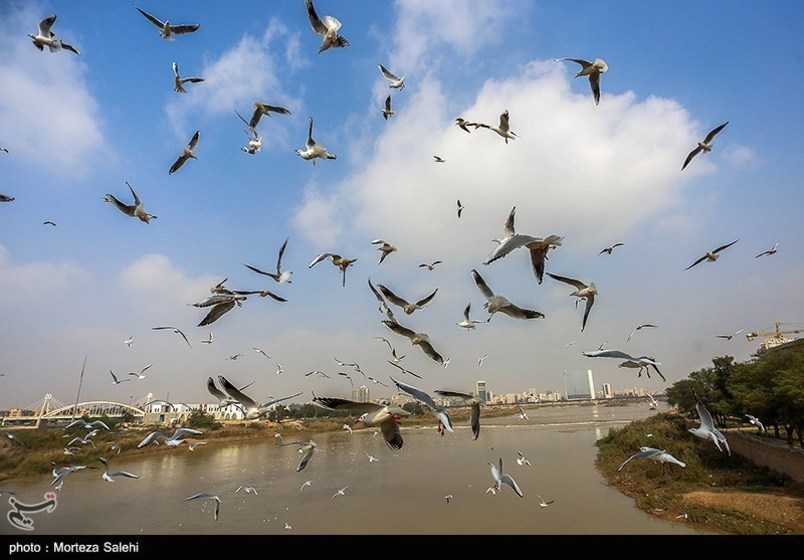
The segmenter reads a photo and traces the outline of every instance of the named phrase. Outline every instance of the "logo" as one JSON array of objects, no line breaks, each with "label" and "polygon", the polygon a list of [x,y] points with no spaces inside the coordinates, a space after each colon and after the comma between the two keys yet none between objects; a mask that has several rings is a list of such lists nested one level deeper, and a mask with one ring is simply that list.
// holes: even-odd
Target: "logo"
[{"label": "logo", "polygon": [[34,531],[33,520],[25,514],[34,514],[44,512],[51,513],[57,508],[57,498],[55,493],[49,492],[44,495],[44,501],[36,504],[25,504],[12,497],[9,498],[9,503],[13,509],[8,512],[7,519],[12,526],[18,529],[26,531]]}]

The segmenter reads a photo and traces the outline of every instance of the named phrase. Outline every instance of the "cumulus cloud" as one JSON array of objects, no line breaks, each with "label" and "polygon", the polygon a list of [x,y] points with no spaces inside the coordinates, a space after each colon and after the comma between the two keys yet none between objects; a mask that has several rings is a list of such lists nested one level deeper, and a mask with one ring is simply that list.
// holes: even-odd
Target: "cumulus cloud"
[{"label": "cumulus cloud", "polygon": [[754,149],[748,146],[740,145],[728,145],[723,151],[723,158],[734,167],[739,168],[754,165],[758,163],[758,158]]},{"label": "cumulus cloud", "polygon": [[34,262],[23,264],[14,264],[10,258],[8,249],[0,244],[0,291],[7,294],[15,294],[15,298],[7,298],[0,301],[0,305],[12,305],[33,296],[48,299],[61,297],[65,292],[78,287],[87,281],[90,277],[89,273],[82,267],[74,263],[64,262],[60,263],[40,262]]},{"label": "cumulus cloud", "polygon": [[317,186],[312,183],[306,186],[304,190],[304,199],[299,210],[294,215],[294,224],[297,230],[310,242],[320,250],[326,250],[337,242],[343,229],[337,219],[338,211],[340,207],[339,198],[337,194],[326,195],[321,193]]},{"label": "cumulus cloud", "polygon": [[[0,70],[5,86],[0,89],[0,136],[17,157],[25,161],[35,164],[40,171],[62,175],[66,173],[81,174],[88,172],[97,161],[101,153],[106,160],[110,156],[102,131],[102,123],[99,106],[88,87],[86,77],[87,69],[80,57],[69,51],[49,52],[46,47],[42,53],[33,47],[29,38],[18,30],[25,29],[34,32],[42,14],[32,7],[27,6],[20,10],[5,10],[0,27],[0,43],[5,46],[0,52]],[[81,50],[76,33],[66,21],[58,20],[52,31]],[[49,146],[57,149],[42,149],[43,138]]]}]

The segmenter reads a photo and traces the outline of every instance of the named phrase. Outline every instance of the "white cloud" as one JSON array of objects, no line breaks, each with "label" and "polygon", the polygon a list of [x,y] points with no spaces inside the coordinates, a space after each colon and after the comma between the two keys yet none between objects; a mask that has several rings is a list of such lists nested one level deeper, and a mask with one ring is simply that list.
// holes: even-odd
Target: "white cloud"
[{"label": "white cloud", "polygon": [[294,225],[301,234],[318,249],[331,251],[343,230],[336,217],[340,206],[337,195],[322,195],[315,184],[308,184],[304,190],[304,199],[294,217]]},{"label": "white cloud", "polygon": [[90,278],[89,273],[79,265],[67,262],[58,263],[42,262],[34,262],[17,265],[11,262],[8,250],[0,244],[0,292],[7,294],[14,294],[15,297],[0,299],[0,306],[15,306],[31,297],[36,297],[40,302],[44,299],[51,303],[61,297],[70,290],[77,289]]},{"label": "white cloud", "polygon": [[[79,55],[63,50],[51,54],[46,47],[43,52],[38,51],[21,29],[34,32],[41,15],[37,10],[28,7],[17,11],[6,9],[0,27],[0,72],[5,85],[0,90],[0,134],[5,145],[19,158],[37,165],[40,171],[62,175],[66,173],[81,175],[89,171],[100,158],[108,159],[111,155],[101,129],[102,124],[99,106],[88,87],[86,77],[87,70]],[[58,20],[52,31],[80,50],[74,30],[65,22]]]},{"label": "white cloud", "polygon": [[728,145],[723,151],[723,158],[733,166],[738,168],[755,165],[759,161],[756,153],[754,149],[748,146],[742,145]]}]

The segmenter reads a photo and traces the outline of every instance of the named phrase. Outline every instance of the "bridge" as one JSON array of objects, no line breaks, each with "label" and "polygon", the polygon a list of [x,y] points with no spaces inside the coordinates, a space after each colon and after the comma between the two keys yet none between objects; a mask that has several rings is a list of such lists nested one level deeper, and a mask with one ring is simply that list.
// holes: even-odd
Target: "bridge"
[{"label": "bridge", "polygon": [[39,426],[43,422],[63,422],[86,415],[92,417],[106,416],[112,418],[118,418],[129,415],[141,420],[145,415],[145,410],[135,405],[109,401],[88,401],[66,405],[53,398],[52,394],[47,394],[44,398],[33,405],[21,410],[34,410],[38,409],[38,413],[3,417],[0,422],[0,426],[15,425]]}]

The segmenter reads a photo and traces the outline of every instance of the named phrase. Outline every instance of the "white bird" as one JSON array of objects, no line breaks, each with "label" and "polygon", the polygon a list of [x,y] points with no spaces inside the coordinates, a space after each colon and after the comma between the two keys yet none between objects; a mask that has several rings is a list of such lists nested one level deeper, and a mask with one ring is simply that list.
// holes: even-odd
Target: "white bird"
[{"label": "white bird", "polygon": [[370,463],[373,462],[379,462],[379,459],[376,457],[364,451]]},{"label": "white bird", "polygon": [[203,344],[212,344],[213,342],[213,334],[214,333],[210,332],[208,338],[208,339],[200,341]]},{"label": "white bird", "polygon": [[643,356],[635,357],[621,351],[613,349],[589,351],[583,352],[584,356],[593,358],[598,357],[625,359],[618,367],[638,368],[639,372],[638,377],[641,377],[643,368],[648,376],[650,378],[650,366],[659,374],[663,381],[667,381],[657,366],[662,364],[651,357],[647,356]]},{"label": "white bird", "polygon": [[418,265],[419,268],[426,268],[430,271],[433,271],[434,269],[437,265],[442,263],[442,261],[440,260],[436,260],[432,262],[428,264],[429,263],[423,263]]},{"label": "white bird", "polygon": [[735,336],[743,332],[745,330],[743,329],[739,329],[739,330],[731,334],[723,335],[716,335],[717,338],[722,338],[728,340],[730,340]]},{"label": "white bird", "polygon": [[714,262],[718,259],[719,255],[718,253],[735,244],[739,239],[733,241],[724,245],[720,246],[715,249],[711,251],[706,252],[703,256],[698,259],[684,270],[688,270],[700,263],[704,261]]},{"label": "white bird", "polygon": [[449,502],[453,499],[453,495],[451,494],[447,494],[449,495],[444,496],[444,499],[446,503],[451,503]]},{"label": "white bird", "polygon": [[479,397],[468,393],[446,390],[435,390],[434,392],[442,397],[451,398],[460,398],[463,402],[463,406],[468,406],[471,408],[470,415],[470,426],[473,440],[477,440],[480,433],[480,423],[481,405],[486,402]]},{"label": "white bird", "polygon": [[436,404],[430,395],[424,391],[415,387],[396,380],[391,376],[392,382],[402,391],[406,393],[427,407],[432,415],[438,420],[438,424],[437,431],[443,436],[445,431],[454,432],[452,421],[447,412],[446,409]]},{"label": "white bird", "polygon": [[153,327],[152,330],[170,330],[177,334],[181,335],[190,348],[192,347],[189,341],[184,333],[179,329],[175,327],[171,326],[161,326],[159,327]]},{"label": "white bird", "polygon": [[506,145],[509,139],[513,140],[517,138],[516,134],[510,130],[509,117],[509,113],[506,109],[500,116],[498,126],[494,127],[480,123],[474,123],[475,128],[486,128],[496,133],[500,136],[504,138]]},{"label": "white bird", "polygon": [[562,61],[569,60],[577,63],[581,65],[582,69],[577,73],[575,77],[588,76],[591,88],[596,105],[600,102],[600,75],[608,70],[607,64],[601,59],[596,59],[592,62],[583,59],[567,58],[556,58],[555,61]]},{"label": "white bird", "polygon": [[332,499],[336,498],[337,496],[341,496],[345,495],[345,491],[347,490],[349,486],[345,486],[337,491],[334,495],[333,493]]},{"label": "white bird", "polygon": [[398,296],[391,290],[382,284],[378,284],[377,287],[389,302],[403,309],[406,315],[411,315],[417,310],[423,309],[426,305],[430,303],[438,291],[437,287],[433,292],[421,299],[413,303],[410,303],[403,298]]},{"label": "white bird", "polygon": [[301,486],[299,491],[301,492],[306,487],[311,486],[312,482],[311,480],[306,480]]},{"label": "white bird", "polygon": [[342,430],[347,431],[351,436],[353,431],[353,430],[351,426],[350,425],[345,423],[345,424],[342,425]]},{"label": "white bird", "polygon": [[292,530],[292,526],[286,522],[285,523],[285,527],[283,527],[287,530]]},{"label": "white bird", "polygon": [[171,41],[173,40],[173,35],[179,35],[194,32],[199,29],[200,24],[185,24],[173,25],[168,21],[162,21],[150,14],[140,9],[135,6],[135,7],[143,16],[160,29],[160,36],[165,39]]},{"label": "white bird", "polygon": [[87,429],[91,430],[97,427],[103,428],[107,430],[110,430],[109,426],[101,420],[96,420],[92,422],[88,422],[82,418],[78,418],[70,423],[64,427],[64,430],[67,430],[75,426],[81,426]]},{"label": "white bird", "polygon": [[244,409],[246,413],[245,418],[248,420],[255,420],[267,416],[275,404],[298,396],[303,392],[298,392],[292,395],[276,399],[272,399],[263,403],[258,403],[246,395],[223,376],[219,374],[218,379],[224,391],[231,397],[237,400]]},{"label": "white bird", "polygon": [[239,486],[235,492],[235,493],[239,493],[242,489],[245,493],[249,494],[252,493],[256,495],[258,495],[257,491],[254,487],[250,486]]},{"label": "white bird", "polygon": [[467,330],[476,328],[475,325],[481,323],[488,322],[488,320],[485,321],[471,320],[469,316],[470,313],[471,303],[469,303],[464,310],[463,315],[464,319],[460,322],[456,323],[456,325]]},{"label": "white bird", "polygon": [[305,0],[305,5],[307,10],[309,21],[314,32],[322,37],[322,43],[318,52],[320,53],[330,48],[344,47],[349,45],[348,39],[338,34],[342,25],[340,21],[334,17],[329,15],[319,18],[313,4],[312,0]]},{"label": "white bird", "polygon": [[186,441],[186,440],[181,437],[187,434],[192,435],[203,435],[202,431],[190,428],[179,428],[170,436],[169,436],[157,430],[150,433],[137,445],[137,448],[141,448],[162,439],[168,447],[177,447]]},{"label": "white bird", "polygon": [[576,343],[578,341],[574,340],[573,340],[564,345],[565,348],[570,346]]},{"label": "white bird", "polygon": [[283,107],[271,105],[258,101],[254,103],[254,110],[250,119],[247,123],[245,120],[239,113],[237,113],[250,129],[255,130],[263,115],[271,117],[271,113],[275,113],[285,115],[292,115],[291,111]]},{"label": "white bird", "polygon": [[611,255],[614,249],[620,246],[624,245],[625,244],[621,242],[617,242],[610,246],[604,248],[597,254],[600,255],[606,253],[610,255]]},{"label": "white bird", "polygon": [[705,440],[712,440],[719,451],[722,452],[724,446],[729,456],[731,455],[730,449],[726,437],[715,427],[713,419],[710,413],[699,399],[693,389],[693,394],[696,399],[696,411],[699,417],[701,424],[697,427],[688,429],[689,432],[698,437]]},{"label": "white bird", "polygon": [[546,315],[538,311],[525,309],[517,306],[512,303],[503,296],[495,294],[476,270],[472,269],[471,274],[478,288],[487,300],[484,306],[489,313],[489,321],[494,314],[498,312],[505,314],[516,319],[527,319],[542,318]]},{"label": "white bird", "polygon": [[684,462],[680,461],[664,450],[661,450],[649,447],[640,447],[640,451],[630,457],[623,462],[618,469],[618,472],[622,470],[625,465],[632,460],[638,458],[646,458],[658,463],[662,463],[663,469],[665,463],[671,464],[675,464],[685,469],[686,465]]},{"label": "white bird", "polygon": [[196,447],[201,445],[205,445],[208,443],[205,441],[197,441],[190,444],[188,446],[189,451],[194,452]]},{"label": "white bird", "polygon": [[392,108],[392,104],[391,95],[389,94],[385,100],[383,108],[381,109],[381,113],[384,119],[386,120],[391,116],[395,115],[395,110],[394,112]]},{"label": "white bird", "polygon": [[531,466],[530,462],[524,455],[521,451],[517,451],[518,456],[516,460],[518,465],[521,466],[528,465],[526,466]]},{"label": "white bird", "polygon": [[83,445],[90,444],[95,448],[95,443],[91,440],[88,434],[84,439],[79,436],[74,437],[67,445],[67,448],[71,446],[75,443],[79,443]]},{"label": "white bird", "polygon": [[479,367],[481,367],[486,358],[490,355],[488,354],[484,354],[484,355],[480,357],[477,361],[478,368]]},{"label": "white bird", "polygon": [[103,201],[112,203],[115,207],[128,216],[137,218],[148,224],[151,219],[155,219],[158,217],[146,212],[141,201],[136,193],[130,183],[126,182],[134,198],[134,204],[131,205],[125,204],[111,194],[106,194]]},{"label": "white bird", "polygon": [[388,80],[390,88],[395,89],[404,89],[405,86],[404,81],[404,77],[399,77],[391,72],[381,64],[378,64],[378,67],[384,77]]},{"label": "white bird", "polygon": [[252,349],[256,352],[261,354],[268,359],[270,359],[270,356],[269,356],[261,349],[257,347],[252,347]]},{"label": "white bird", "polygon": [[749,414],[745,414],[745,417],[748,419],[750,424],[757,426],[761,434],[762,433],[766,433],[767,431],[766,429],[760,420],[756,417]]},{"label": "white bird", "polygon": [[476,130],[479,126],[479,123],[470,122],[465,119],[461,117],[455,118],[455,124],[460,128],[466,132],[471,133],[468,127],[473,125]]},{"label": "white bird", "polygon": [[776,253],[779,244],[777,241],[771,249],[764,251],[754,257],[757,258],[767,255],[772,255]]},{"label": "white bird", "polygon": [[318,143],[312,138],[313,118],[309,117],[309,127],[305,150],[295,149],[296,153],[303,159],[308,161],[312,160],[314,164],[316,158],[333,160],[337,159],[336,154],[328,152],[326,148]]},{"label": "white bird", "polygon": [[546,502],[544,498],[537,494],[537,498],[539,498],[540,502],[540,507],[545,508],[554,503],[554,500],[547,501]]},{"label": "white bird", "polygon": [[73,466],[57,468],[55,463],[51,462],[51,465],[54,467],[52,471],[52,475],[54,479],[50,484],[51,487],[63,482],[63,478],[69,474],[82,470],[89,468],[94,470],[94,467],[89,467],[85,465],[73,465]]},{"label": "white bird", "polygon": [[284,371],[284,370],[282,366],[278,361],[277,364],[277,369],[275,373],[278,375],[283,373]]},{"label": "white bird", "polygon": [[411,415],[399,406],[390,404],[386,405],[369,402],[359,402],[333,397],[313,397],[313,403],[326,409],[335,410],[349,410],[361,413],[360,420],[367,426],[379,426],[386,443],[393,449],[397,450],[402,448],[403,442],[399,426],[400,417]]},{"label": "white bird", "polygon": [[546,274],[554,279],[571,285],[577,289],[569,296],[578,298],[576,302],[584,298],[586,302],[581,331],[584,330],[590,311],[595,301],[595,297],[598,293],[596,286],[593,282],[587,284],[575,279],[548,273]]},{"label": "white bird", "polygon": [[138,374],[134,372],[128,372],[127,375],[136,377],[137,379],[141,380],[145,378],[146,377],[144,374],[148,369],[152,367],[153,364],[148,364],[148,365],[142,368],[139,374]]},{"label": "white bird", "polygon": [[382,263],[388,255],[396,251],[397,251],[397,247],[390,243],[382,239],[375,239],[371,241],[371,244],[379,245],[380,246],[376,249],[381,252],[381,255],[378,264]]},{"label": "white bird", "polygon": [[491,474],[495,481],[495,486],[497,491],[501,490],[503,484],[510,486],[515,493],[520,497],[524,497],[524,494],[514,479],[509,475],[503,472],[502,457],[499,460],[499,468],[492,463],[488,463],[491,469]]},{"label": "white bird", "polygon": [[709,132],[703,141],[698,143],[697,147],[690,152],[684,162],[682,168],[682,172],[695,156],[702,152],[707,153],[712,150],[712,144],[715,136],[727,126],[730,123],[727,121]]},{"label": "white bird", "polygon": [[279,250],[276,266],[276,273],[268,272],[259,269],[253,266],[243,263],[245,267],[259,274],[267,276],[271,278],[276,282],[280,284],[287,282],[292,284],[291,277],[293,273],[289,270],[283,271],[281,269],[281,261],[290,238],[286,238]]},{"label": "white bird", "polygon": [[138,475],[131,473],[127,471],[121,471],[109,472],[108,461],[102,456],[97,459],[104,465],[104,472],[102,476],[102,479],[107,482],[115,482],[115,477],[122,477],[134,479],[138,479],[140,477]]},{"label": "white bird", "polygon": [[110,370],[110,374],[113,380],[113,384],[116,385],[127,381],[131,381],[131,379],[118,379],[117,377],[112,370]]},{"label": "white bird", "polygon": [[439,364],[443,365],[444,361],[443,357],[437,352],[430,342],[429,336],[425,333],[416,332],[403,326],[396,322],[388,320],[383,320],[382,323],[392,331],[409,339],[414,346],[418,345],[426,355]]},{"label": "white bird", "polygon": [[626,342],[630,341],[630,339],[634,334],[635,332],[644,328],[658,328],[658,326],[657,325],[649,324],[643,324],[634,328],[629,335]]},{"label": "white bird", "polygon": [[205,79],[200,77],[188,77],[182,78],[180,77],[177,63],[174,61],[172,65],[174,74],[175,75],[174,82],[174,91],[180,93],[187,93],[186,89],[183,86],[183,84],[188,83],[197,83],[205,81]]},{"label": "white bird", "polygon": [[519,413],[518,415],[518,419],[521,420],[529,420],[529,417],[526,411],[520,406],[518,406]]},{"label": "white bird", "polygon": [[345,288],[346,274],[346,269],[359,259],[355,258],[353,259],[342,257],[341,255],[333,253],[320,253],[307,267],[311,268],[323,260],[330,260],[333,264],[341,270],[343,279],[342,284]]},{"label": "white bird", "polygon": [[129,348],[133,345],[134,341],[133,336],[132,336],[127,339],[128,340],[123,341]]},{"label": "white bird", "polygon": [[38,26],[38,32],[36,35],[28,34],[36,48],[42,52],[46,45],[52,53],[62,49],[71,51],[77,54],[81,54],[74,46],[65,43],[54,34],[51,29],[56,20],[57,16],[53,15],[39,21]]},{"label": "white bird", "polygon": [[649,402],[649,408],[652,409],[657,409],[659,404],[657,400],[650,394],[646,393],[647,398],[648,396]]},{"label": "white bird", "polygon": [[215,500],[214,518],[216,522],[219,517],[220,507],[221,503],[221,498],[217,495],[209,493],[199,493],[184,499],[186,500],[183,501],[201,500],[205,501],[210,500]]},{"label": "white bird", "polygon": [[183,149],[182,153],[172,165],[169,171],[169,175],[171,175],[180,169],[185,164],[188,159],[198,159],[193,151],[196,147],[200,138],[200,131],[197,130],[189,142]]}]

